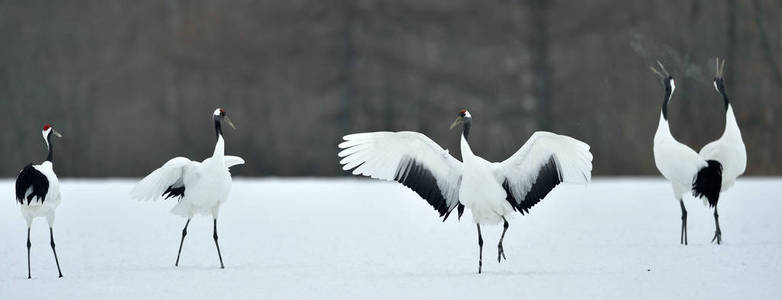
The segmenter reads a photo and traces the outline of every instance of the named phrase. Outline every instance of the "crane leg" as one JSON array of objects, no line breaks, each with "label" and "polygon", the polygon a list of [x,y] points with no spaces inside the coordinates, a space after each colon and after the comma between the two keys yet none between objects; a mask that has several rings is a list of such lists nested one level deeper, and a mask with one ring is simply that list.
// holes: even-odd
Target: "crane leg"
[{"label": "crane leg", "polygon": [[478,273],[480,274],[482,270],[482,253],[483,241],[479,223],[475,225],[477,225],[478,236],[479,254],[479,264]]},{"label": "crane leg", "polygon": [[688,244],[687,237],[687,211],[683,203],[683,201],[680,197],[680,205],[682,213],[682,218],[681,216],[682,221],[681,232],[680,243],[686,245]]},{"label": "crane leg", "polygon": [[28,271],[28,279],[31,279],[30,262],[30,251],[31,247],[30,236],[30,227],[28,227],[27,236],[27,241],[26,245],[27,249],[27,253]]},{"label": "crane leg", "polygon": [[51,226],[50,229],[50,245],[52,249],[56,264],[57,268],[58,268],[59,278],[62,278],[63,276],[61,272],[61,271],[57,255],[55,248],[55,244],[53,234],[53,230]]},{"label": "crane leg", "polygon": [[503,244],[503,240],[506,232],[509,226],[509,224],[505,218],[503,217],[504,224],[503,225],[503,230],[498,246],[498,257],[497,259],[500,263],[502,258],[503,259],[507,260],[504,253]]},{"label": "crane leg", "polygon": [[217,249],[218,255],[220,262],[221,269],[224,269],[224,266],[222,258],[218,241],[217,226],[217,219],[215,218],[213,223],[214,227],[213,226],[214,229],[213,238]]},{"label": "crane leg", "polygon": [[184,239],[187,234],[187,228],[189,224],[191,219],[188,219],[182,232],[182,235],[178,252],[176,261],[175,266],[178,266],[179,261],[183,244]]},{"label": "crane leg", "polygon": [[721,244],[721,230],[719,224],[719,217],[718,212],[716,206],[715,207],[714,214],[715,224],[716,228],[714,238],[713,236],[712,242],[716,242],[718,245]]}]

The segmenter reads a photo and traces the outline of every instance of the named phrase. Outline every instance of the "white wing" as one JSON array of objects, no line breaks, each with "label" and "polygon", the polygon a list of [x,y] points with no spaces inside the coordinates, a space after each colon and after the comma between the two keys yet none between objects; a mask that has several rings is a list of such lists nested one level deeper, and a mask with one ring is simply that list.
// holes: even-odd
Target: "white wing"
[{"label": "white wing", "polygon": [[238,165],[246,163],[245,162],[241,157],[235,156],[226,155],[224,158],[225,166],[228,168],[233,167],[231,166]]},{"label": "white wing", "polygon": [[421,133],[413,132],[372,132],[347,135],[342,138],[346,141],[337,146],[343,150],[337,155],[344,158],[339,162],[343,165],[343,170],[352,170],[353,175],[363,175],[378,179],[398,181],[416,192],[439,212],[445,219],[459,203],[459,189],[462,172],[462,163],[433,141]]},{"label": "white wing", "polygon": [[504,161],[495,165],[495,175],[506,191],[508,201],[523,214],[542,199],[557,185],[562,182],[573,183],[587,183],[591,180],[592,160],[592,155],[589,151],[589,145],[570,137],[547,132],[535,132],[525,144],[513,155]]},{"label": "white wing", "polygon": [[723,164],[725,177],[726,180],[735,178],[744,173],[746,166],[746,149],[742,140],[725,140],[721,138],[704,146],[698,154],[705,160],[716,160]]},{"label": "white wing", "polygon": [[708,164],[701,156],[689,147],[679,142],[672,138],[669,138],[664,140],[655,138],[653,148],[655,160],[655,165],[663,176],[680,188],[686,188],[686,190],[674,191],[678,194],[689,190],[696,177],[698,172]]},{"label": "white wing", "polygon": [[132,189],[131,194],[132,197],[139,200],[156,200],[161,198],[164,194],[169,193],[169,197],[177,196],[177,192],[170,189],[182,188],[182,193],[184,184],[183,179],[185,175],[195,171],[202,164],[199,162],[192,161],[184,157],[177,157],[168,161],[161,167],[157,169],[144,178]]}]

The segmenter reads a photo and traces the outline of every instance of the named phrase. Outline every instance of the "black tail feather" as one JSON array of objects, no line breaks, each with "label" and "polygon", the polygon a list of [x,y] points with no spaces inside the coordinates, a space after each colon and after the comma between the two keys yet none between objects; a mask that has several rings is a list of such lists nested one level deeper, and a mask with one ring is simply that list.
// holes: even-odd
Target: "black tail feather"
[{"label": "black tail feather", "polygon": [[722,178],[722,166],[717,160],[707,160],[708,165],[698,172],[692,188],[693,196],[697,198],[706,197],[709,203],[710,207],[715,207],[718,202],[721,188]]},{"label": "black tail feather", "polygon": [[24,201],[25,195],[28,189],[32,186],[32,192],[26,197],[28,206],[35,197],[39,201],[44,202],[49,188],[49,182],[45,175],[35,169],[32,164],[29,164],[20,171],[15,184],[15,188],[16,200],[21,204],[25,204]]}]

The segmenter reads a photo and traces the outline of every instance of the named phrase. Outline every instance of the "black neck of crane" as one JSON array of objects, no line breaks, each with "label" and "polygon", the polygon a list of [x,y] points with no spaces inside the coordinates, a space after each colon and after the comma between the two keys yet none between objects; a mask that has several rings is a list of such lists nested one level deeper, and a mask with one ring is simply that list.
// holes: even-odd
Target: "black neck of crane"
[{"label": "black neck of crane", "polygon": [[672,88],[669,83],[666,82],[665,87],[665,97],[662,106],[662,111],[663,117],[667,122],[668,118],[667,111],[667,106],[670,100],[672,92]]},{"label": "black neck of crane", "polygon": [[725,108],[726,112],[730,104],[728,96],[724,91],[721,93],[724,101]]},{"label": "black neck of crane", "polygon": [[51,138],[53,130],[51,131],[50,131],[46,138],[48,149],[47,161],[49,161],[53,163],[53,145],[51,141]]},{"label": "black neck of crane", "polygon": [[728,99],[728,92],[725,91],[725,83],[721,81],[717,83],[717,90],[720,91],[720,95],[722,95],[722,101],[725,102],[725,111],[728,111],[728,105],[730,105],[730,99]]},{"label": "black neck of crane", "polygon": [[219,117],[215,116],[214,119],[214,124],[216,132],[216,134],[218,138],[223,134],[222,132],[221,125],[221,121]]}]

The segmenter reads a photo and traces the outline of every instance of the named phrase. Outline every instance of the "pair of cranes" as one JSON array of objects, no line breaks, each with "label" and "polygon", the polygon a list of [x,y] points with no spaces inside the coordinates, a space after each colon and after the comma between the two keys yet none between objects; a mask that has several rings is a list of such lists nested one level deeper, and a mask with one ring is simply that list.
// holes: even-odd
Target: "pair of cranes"
[{"label": "pair of cranes", "polygon": [[[188,218],[183,231],[176,262],[177,267],[189,223],[193,216],[197,214],[211,215],[213,219],[213,236],[220,263],[220,268],[224,268],[222,257],[218,241],[217,226],[220,205],[227,200],[231,184],[230,167],[245,163],[241,157],[225,155],[225,145],[222,129],[223,122],[235,128],[224,109],[218,108],[212,113],[217,139],[213,155],[201,162],[193,161],[183,157],[173,158],[141,180],[131,191],[131,196],[139,200],[179,198],[179,202],[172,208],[171,213]],[[53,170],[53,149],[51,139],[52,134],[61,137],[49,124],[44,126],[43,134],[50,153],[41,165],[28,165],[18,175],[16,183],[16,198],[20,205],[22,213],[27,222],[28,230],[27,250],[28,254],[28,279],[31,278],[30,269],[30,228],[34,218],[45,217],[49,225],[51,244],[60,277],[62,276],[56,254],[53,233],[55,210],[60,203],[59,181]]]},{"label": "pair of cranes", "polygon": [[696,197],[703,198],[714,211],[715,231],[712,241],[718,244],[722,243],[722,235],[719,223],[719,217],[717,206],[720,194],[728,189],[734,184],[737,177],[744,173],[746,166],[746,150],[724,83],[724,68],[725,62],[716,58],[716,72],[713,82],[714,87],[721,96],[724,103],[726,120],[724,131],[720,138],[706,145],[698,152],[679,142],[672,136],[668,122],[668,106],[675,90],[675,79],[658,60],[659,70],[650,67],[662,79],[665,89],[665,97],[663,103],[658,127],[654,137],[654,155],[657,168],[665,178],[671,181],[675,197],[679,202],[682,214],[682,219],[680,243],[687,246],[687,212],[683,200],[684,194],[690,192]]},{"label": "pair of cranes", "polygon": [[[480,226],[503,223],[503,231],[498,245],[497,262],[506,259],[502,242],[509,226],[507,219],[516,211],[524,215],[561,182],[586,184],[591,181],[592,157],[589,145],[573,138],[548,132],[535,132],[519,150],[502,162],[490,162],[473,153],[468,141],[472,122],[472,115],[466,109],[460,111],[451,128],[461,125],[462,132],[460,142],[461,162],[425,135],[415,132],[377,132],[350,134],[337,146],[343,150],[338,155],[344,170],[378,179],[396,181],[410,188],[429,203],[445,221],[455,208],[459,219],[466,208],[470,209],[477,228],[479,250],[478,273],[482,272],[483,239]],[[725,89],[720,63],[714,82],[715,88],[724,98],[727,119],[725,132],[720,139],[706,146],[698,153],[675,140],[670,133],[667,118],[667,107],[675,88],[674,78],[660,65],[660,70],[652,69],[662,77],[666,92],[659,125],[654,141],[655,162],[663,176],[672,182],[675,196],[680,202],[682,210],[682,243],[686,244],[686,212],[682,199],[684,193],[691,192],[697,197],[705,197],[715,210],[716,233],[713,241],[721,242],[716,205],[720,192],[728,189],[743,172],[746,164],[745,150]],[[141,180],[131,191],[131,196],[141,200],[179,198],[171,213],[187,218],[182,234],[176,261],[177,267],[190,220],[197,214],[211,215],[213,219],[213,236],[221,267],[224,268],[217,235],[217,221],[220,205],[226,201],[231,185],[230,167],[245,163],[241,157],[225,155],[222,122],[234,127],[224,110],[219,108],[213,113],[217,142],[213,155],[202,162],[195,162],[183,157],[174,158]],[[51,135],[60,136],[48,123],[42,132],[50,153],[41,165],[28,165],[20,173],[16,182],[16,197],[28,226],[28,278],[30,278],[30,228],[34,217],[46,217],[50,230],[51,245],[60,277],[62,276],[56,254],[53,233],[54,213],[60,202],[59,184],[52,166],[53,161]]]}]

